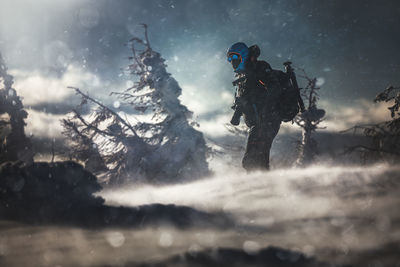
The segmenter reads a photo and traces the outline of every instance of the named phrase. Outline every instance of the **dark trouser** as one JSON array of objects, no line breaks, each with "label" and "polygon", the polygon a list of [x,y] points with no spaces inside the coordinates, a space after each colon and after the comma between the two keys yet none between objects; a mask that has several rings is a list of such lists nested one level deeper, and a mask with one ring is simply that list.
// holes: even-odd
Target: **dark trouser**
[{"label": "dark trouser", "polygon": [[260,112],[258,122],[250,126],[250,130],[246,150],[244,157],[242,161],[242,165],[247,171],[256,170],[269,170],[269,161],[270,151],[273,140],[277,134],[279,130],[281,121],[278,117],[273,114],[269,114],[265,112]]}]

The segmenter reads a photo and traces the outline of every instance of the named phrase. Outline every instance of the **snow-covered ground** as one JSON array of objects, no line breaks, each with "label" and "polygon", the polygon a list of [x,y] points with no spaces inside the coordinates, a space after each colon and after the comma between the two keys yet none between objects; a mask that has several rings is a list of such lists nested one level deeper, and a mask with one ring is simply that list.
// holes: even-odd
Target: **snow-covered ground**
[{"label": "snow-covered ground", "polygon": [[357,167],[320,165],[301,169],[278,169],[265,173],[261,172],[248,174],[239,169],[227,166],[216,171],[212,177],[184,184],[157,186],[127,186],[121,189],[105,190],[101,194],[110,205],[133,206],[156,203],[183,205],[211,213],[222,212],[231,215],[236,224],[222,229],[216,227],[179,229],[167,225],[154,228],[137,229],[119,228],[95,229],[83,229],[72,227],[31,227],[2,224],[0,235],[0,251],[3,261],[9,266],[75,266],[79,265],[88,266],[116,265],[131,262],[144,262],[162,260],[173,255],[189,251],[199,251],[209,248],[238,248],[252,254],[265,247],[274,246],[301,252],[325,262],[351,263],[355,266],[395,266],[400,260],[398,252],[400,240],[400,167],[386,165],[362,166]]},{"label": "snow-covered ground", "polygon": [[[302,169],[280,169],[265,173],[257,173],[247,174],[239,170],[224,170],[207,179],[186,184],[159,187],[149,186],[134,186],[120,190],[106,191],[102,194],[110,205],[129,205],[133,206],[154,203],[185,205],[208,211],[222,211],[232,215],[237,222],[238,228],[233,230],[231,245],[240,246],[247,241],[254,242],[254,245],[261,248],[270,245],[276,245],[291,249],[299,250],[309,255],[315,255],[329,250],[336,251],[343,257],[351,251],[370,249],[389,243],[400,241],[400,229],[398,224],[400,217],[398,206],[400,202],[400,168],[383,165],[351,167],[347,166],[325,166],[321,165]],[[219,246],[219,235],[215,234],[213,246]]]}]

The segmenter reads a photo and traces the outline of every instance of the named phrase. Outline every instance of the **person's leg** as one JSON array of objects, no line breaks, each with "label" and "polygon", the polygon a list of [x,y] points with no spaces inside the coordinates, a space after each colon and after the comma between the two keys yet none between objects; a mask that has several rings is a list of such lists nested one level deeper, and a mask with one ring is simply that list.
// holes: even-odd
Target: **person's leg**
[{"label": "person's leg", "polygon": [[257,126],[251,126],[250,129],[245,154],[243,158],[242,163],[243,168],[249,171],[260,169],[265,169],[265,164],[263,164],[265,161],[265,152],[264,154],[265,141],[262,137],[261,127]]},{"label": "person's leg", "polygon": [[262,142],[260,142],[260,148],[259,146],[260,152],[261,164],[263,168],[268,170],[270,167],[269,162],[270,164],[270,151],[273,141],[277,134],[279,130],[280,126],[280,122],[275,120],[276,121],[268,121],[264,127],[263,128],[262,132],[263,134],[261,138],[262,138]]},{"label": "person's leg", "polygon": [[254,114],[250,112],[245,112],[245,119],[246,123],[250,128],[246,149],[245,154],[243,158],[242,163],[243,168],[249,171],[260,169],[264,170],[269,169],[269,165],[270,151],[272,144],[273,140],[277,134],[279,130],[281,122],[277,113],[272,112],[268,110],[268,105],[258,109],[260,112],[255,116],[248,116]]}]

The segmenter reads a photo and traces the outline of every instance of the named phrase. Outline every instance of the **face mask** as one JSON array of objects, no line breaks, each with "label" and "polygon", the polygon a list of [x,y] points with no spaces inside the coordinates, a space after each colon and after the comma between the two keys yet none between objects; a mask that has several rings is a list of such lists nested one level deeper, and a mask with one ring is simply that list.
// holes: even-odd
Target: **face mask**
[{"label": "face mask", "polygon": [[242,57],[238,54],[233,52],[228,55],[228,60],[232,65],[233,69],[237,69],[241,62],[242,62]]}]

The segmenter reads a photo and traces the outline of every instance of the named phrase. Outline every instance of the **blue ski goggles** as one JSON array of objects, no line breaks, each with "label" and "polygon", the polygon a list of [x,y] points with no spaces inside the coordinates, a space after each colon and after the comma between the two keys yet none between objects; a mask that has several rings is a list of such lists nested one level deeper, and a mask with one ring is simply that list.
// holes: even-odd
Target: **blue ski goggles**
[{"label": "blue ski goggles", "polygon": [[237,69],[240,64],[241,62],[242,64],[242,58],[240,54],[235,52],[230,52],[229,54],[228,52],[227,58],[228,62],[232,63],[233,68],[236,69]]},{"label": "blue ski goggles", "polygon": [[228,61],[231,62],[235,60],[240,60],[241,63],[241,58],[240,54],[234,52],[230,52],[228,55]]}]

